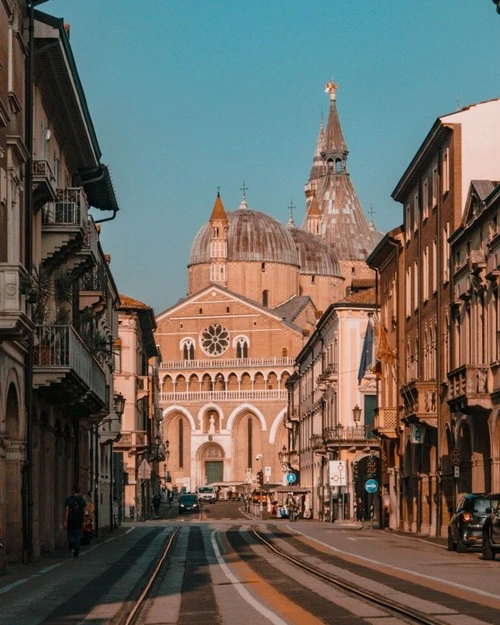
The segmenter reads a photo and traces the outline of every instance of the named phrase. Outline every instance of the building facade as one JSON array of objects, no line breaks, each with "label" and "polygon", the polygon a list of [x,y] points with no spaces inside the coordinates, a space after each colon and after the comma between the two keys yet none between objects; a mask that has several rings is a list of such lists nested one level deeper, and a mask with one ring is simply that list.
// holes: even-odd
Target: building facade
[{"label": "building facade", "polygon": [[[294,373],[295,359],[315,330],[318,321],[333,302],[342,301],[349,292],[373,285],[373,271],[366,265],[366,257],[381,236],[366,221],[347,169],[347,147],[343,137],[336,104],[336,85],[329,83],[330,108],[326,129],[322,123],[306,191],[305,216],[301,227],[296,226],[292,215],[286,227],[265,213],[249,208],[245,194],[238,208],[226,212],[221,197],[217,197],[207,222],[195,236],[190,254],[187,297],[157,316],[156,340],[164,357],[160,369],[160,403],[163,414],[164,437],[170,444],[169,468],[174,485],[191,490],[203,483],[255,485],[258,472],[262,469],[267,483],[283,484],[284,474],[291,467],[298,471],[298,449],[294,448],[288,416],[288,381]],[[361,349],[363,332],[359,332],[356,343]]]},{"label": "building facade", "polygon": [[92,207],[113,215],[119,210],[107,167],[100,162],[101,153],[69,42],[69,29],[61,20],[34,10],[33,3],[3,2],[0,7],[0,56],[2,67],[0,89],[0,410],[0,530],[3,558],[29,561],[64,544],[63,506],[73,484],[78,483],[83,493],[94,500],[96,528],[108,523],[110,488],[105,476],[110,454],[98,430],[102,419],[114,413],[111,348],[117,328],[116,315],[118,296],[107,258],[99,243],[100,226],[91,213]]},{"label": "building facade", "polygon": [[[382,329],[391,349],[383,365],[390,374],[382,388],[376,424],[389,457],[385,478],[395,506],[391,511],[391,526],[414,532],[443,534],[460,492],[475,490],[487,491],[496,483],[494,451],[495,422],[494,405],[495,364],[498,354],[493,347],[494,334],[483,339],[472,334],[470,303],[460,304],[468,296],[459,294],[479,289],[481,306],[474,308],[476,331],[497,328],[495,279],[486,279],[480,289],[475,276],[482,276],[483,256],[489,259],[488,275],[493,276],[497,259],[493,253],[496,227],[492,210],[490,221],[472,235],[470,230],[464,239],[466,207],[473,200],[468,196],[471,180],[499,180],[498,152],[500,147],[500,100],[492,100],[467,107],[449,115],[438,118],[393,192],[393,198],[403,205],[403,226],[388,234],[368,259],[369,264],[378,270],[380,287],[378,293]],[[457,248],[453,259],[451,241]],[[482,268],[473,263],[476,255]],[[475,348],[465,349],[466,341]],[[398,418],[393,422],[394,410]]]}]

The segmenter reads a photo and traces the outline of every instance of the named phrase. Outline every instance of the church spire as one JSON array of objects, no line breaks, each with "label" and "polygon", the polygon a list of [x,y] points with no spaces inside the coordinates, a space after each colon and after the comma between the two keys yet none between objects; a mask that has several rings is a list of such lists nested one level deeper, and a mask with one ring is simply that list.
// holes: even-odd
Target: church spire
[{"label": "church spire", "polygon": [[218,191],[209,222],[210,226],[210,281],[223,285],[227,285],[227,264],[228,244],[227,240],[228,220],[220,195]]},{"label": "church spire", "polygon": [[317,144],[309,179],[305,186],[305,192],[307,200],[307,213],[303,225],[304,229],[321,235],[333,248],[341,262],[346,261],[346,272],[350,262],[365,261],[373,247],[372,236],[361,205],[347,170],[347,159],[348,151],[339,118],[336,99],[338,86],[333,80],[325,85],[325,91],[330,95],[329,112],[326,129],[320,128],[320,137]]}]

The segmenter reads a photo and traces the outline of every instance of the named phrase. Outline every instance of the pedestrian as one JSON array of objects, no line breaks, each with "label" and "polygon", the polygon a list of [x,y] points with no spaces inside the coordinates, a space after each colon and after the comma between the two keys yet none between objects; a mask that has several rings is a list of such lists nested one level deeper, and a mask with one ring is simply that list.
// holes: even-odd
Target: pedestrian
[{"label": "pedestrian", "polygon": [[72,495],[67,498],[65,502],[64,526],[67,530],[68,543],[70,554],[77,558],[79,554],[82,535],[82,529],[84,517],[84,511],[86,507],[86,502],[84,498],[80,496],[80,490],[78,484],[73,487]]},{"label": "pedestrian", "polygon": [[161,499],[159,494],[157,494],[153,496],[152,501],[154,512],[154,516],[155,518],[159,518],[160,507],[160,503]]}]

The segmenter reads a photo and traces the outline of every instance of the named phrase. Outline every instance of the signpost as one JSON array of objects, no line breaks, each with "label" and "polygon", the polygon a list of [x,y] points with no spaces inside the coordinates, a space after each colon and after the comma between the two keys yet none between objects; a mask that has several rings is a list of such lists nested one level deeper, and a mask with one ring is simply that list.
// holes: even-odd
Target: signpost
[{"label": "signpost", "polygon": [[293,473],[288,473],[286,476],[287,483],[290,484],[294,484],[296,481],[296,475]]},{"label": "signpost", "polygon": [[368,479],[365,483],[365,490],[369,493],[370,497],[370,517],[371,527],[373,530],[373,494],[377,492],[379,487],[377,480],[373,479]]}]

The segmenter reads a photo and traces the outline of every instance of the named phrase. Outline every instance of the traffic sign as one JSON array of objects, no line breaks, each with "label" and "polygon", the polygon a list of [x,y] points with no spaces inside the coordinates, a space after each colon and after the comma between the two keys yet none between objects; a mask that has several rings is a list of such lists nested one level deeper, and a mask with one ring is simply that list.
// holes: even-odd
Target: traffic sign
[{"label": "traffic sign", "polygon": [[342,461],[335,461],[331,460],[333,461],[329,461],[329,486],[343,486],[347,485],[346,462]]},{"label": "traffic sign", "polygon": [[150,465],[149,464],[145,458],[141,463],[138,468],[138,478],[142,480],[147,480],[151,479],[151,474],[152,470]]},{"label": "traffic sign", "polygon": [[458,448],[454,448],[450,451],[449,458],[450,456],[450,461],[453,466],[460,466],[462,459],[461,452]]},{"label": "traffic sign", "polygon": [[271,475],[271,466],[265,466],[264,469],[264,474],[266,477],[270,477]]},{"label": "traffic sign", "polygon": [[296,482],[296,475],[293,473],[289,473],[286,475],[286,479],[289,484],[292,484]]},{"label": "traffic sign", "polygon": [[369,493],[373,493],[377,492],[378,488],[378,482],[374,479],[368,479],[365,483],[365,490]]}]

